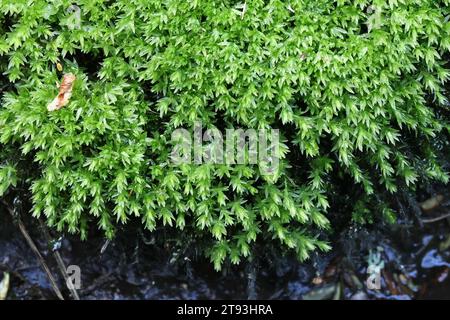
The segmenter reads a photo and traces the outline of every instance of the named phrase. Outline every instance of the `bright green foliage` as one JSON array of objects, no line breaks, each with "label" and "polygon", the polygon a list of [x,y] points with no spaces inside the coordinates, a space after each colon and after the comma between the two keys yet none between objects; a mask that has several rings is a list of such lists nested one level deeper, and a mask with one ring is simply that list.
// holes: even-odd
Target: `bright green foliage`
[{"label": "bright green foliage", "polygon": [[[49,225],[86,236],[88,226],[95,222],[111,238],[117,225],[137,216],[150,231],[164,225],[208,240],[211,244],[208,254],[217,269],[227,258],[236,263],[252,254],[252,246],[257,239],[273,240],[295,251],[301,260],[315,249],[326,250],[329,246],[317,237],[330,226],[326,215],[332,195],[340,192],[340,186],[329,182],[338,172],[363,189],[360,202],[355,205],[355,220],[366,221],[366,203],[375,199],[374,193],[396,192],[400,183],[412,187],[419,180],[430,178],[446,182],[448,177],[438,164],[432,141],[447,125],[436,110],[446,102],[442,84],[450,77],[443,56],[450,51],[449,0],[293,0],[289,1],[153,0],[82,0],[0,0],[0,86],[3,97],[0,108],[0,196],[19,180],[29,182],[35,216],[45,215]],[[255,165],[170,165],[171,135],[175,128],[192,126],[197,119],[207,126],[250,128],[279,128],[285,142],[279,171],[273,177],[262,176]],[[65,71],[78,75],[70,105],[50,114],[45,108],[58,92],[56,85],[60,78],[55,66],[59,60]],[[22,157],[33,159],[38,170],[26,177],[13,163]],[[393,220],[391,209],[383,206],[378,215]],[[12,157],[14,147],[20,148],[22,156]],[[437,106],[431,107],[426,98],[434,99]]]}]

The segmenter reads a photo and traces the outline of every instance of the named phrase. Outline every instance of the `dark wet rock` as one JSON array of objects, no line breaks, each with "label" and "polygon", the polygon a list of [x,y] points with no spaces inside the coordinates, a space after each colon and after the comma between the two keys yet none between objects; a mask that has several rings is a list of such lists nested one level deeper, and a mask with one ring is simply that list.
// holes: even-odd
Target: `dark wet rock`
[{"label": "dark wet rock", "polygon": [[421,265],[422,268],[427,269],[445,266],[450,267],[450,263],[444,260],[444,258],[439,253],[437,249],[433,249],[428,252],[425,255],[422,260]]},{"label": "dark wet rock", "polygon": [[335,294],[337,289],[337,285],[335,284],[329,284],[319,287],[320,288],[315,288],[308,292],[308,293],[302,296],[303,300],[324,300],[331,299]]},{"label": "dark wet rock", "polygon": [[368,299],[368,295],[363,291],[358,291],[358,292],[353,295],[352,295],[350,299],[353,300],[366,300]]}]

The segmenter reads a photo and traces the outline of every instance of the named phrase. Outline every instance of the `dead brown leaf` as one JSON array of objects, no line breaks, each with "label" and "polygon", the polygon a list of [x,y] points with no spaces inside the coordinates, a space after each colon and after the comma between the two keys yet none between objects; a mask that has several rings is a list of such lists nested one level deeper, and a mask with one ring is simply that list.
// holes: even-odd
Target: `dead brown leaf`
[{"label": "dead brown leaf", "polygon": [[76,76],[71,73],[67,73],[69,74],[64,74],[61,84],[59,87],[59,92],[57,96],[55,98],[47,107],[48,111],[55,111],[60,109],[67,105],[72,95],[72,91],[74,82],[76,80]]},{"label": "dead brown leaf", "polygon": [[5,300],[8,293],[10,282],[10,277],[9,273],[5,272],[2,280],[0,283],[0,300]]},{"label": "dead brown leaf", "polygon": [[443,195],[438,195],[425,201],[420,204],[422,210],[426,211],[430,211],[436,208],[441,204],[444,199]]}]

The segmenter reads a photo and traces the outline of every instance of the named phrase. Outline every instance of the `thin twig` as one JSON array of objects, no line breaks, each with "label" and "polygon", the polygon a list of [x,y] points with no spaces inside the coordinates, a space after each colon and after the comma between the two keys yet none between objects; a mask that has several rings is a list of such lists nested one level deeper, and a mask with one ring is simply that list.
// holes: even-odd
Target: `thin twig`
[{"label": "thin twig", "polygon": [[[69,278],[67,274],[67,269],[63,260],[58,250],[52,250],[52,253],[57,263],[60,272],[64,279],[67,285],[69,282]],[[51,243],[52,242],[52,238],[49,233],[47,228],[44,223],[40,220],[39,221],[40,225],[46,239],[47,243]],[[80,298],[78,294],[76,289],[72,286],[68,285],[68,289],[71,291],[72,297],[76,300],[80,300]]]},{"label": "thin twig", "polygon": [[103,255],[106,250],[107,249],[109,245],[111,240],[107,239],[103,246],[102,247],[100,251],[100,255]]},{"label": "thin twig", "polygon": [[437,222],[443,220],[447,218],[450,218],[450,213],[447,213],[447,214],[434,218],[426,219],[422,219],[422,222],[425,223],[430,223]]},{"label": "thin twig", "polygon": [[[53,253],[59,267],[60,271],[64,278],[67,284],[69,280],[69,278],[66,271],[67,270],[60,254],[58,251],[54,251]],[[72,285],[68,285],[68,289],[70,290],[74,300],[80,300],[80,298],[77,291]]]},{"label": "thin twig", "polygon": [[55,279],[52,274],[43,257],[27,231],[25,226],[20,218],[16,217],[13,211],[3,199],[2,202],[11,215],[13,219],[17,219],[18,226],[22,234],[26,240],[29,246],[37,257],[40,264],[46,273],[52,287],[56,295],[60,300],[65,300],[61,292],[56,283]]}]

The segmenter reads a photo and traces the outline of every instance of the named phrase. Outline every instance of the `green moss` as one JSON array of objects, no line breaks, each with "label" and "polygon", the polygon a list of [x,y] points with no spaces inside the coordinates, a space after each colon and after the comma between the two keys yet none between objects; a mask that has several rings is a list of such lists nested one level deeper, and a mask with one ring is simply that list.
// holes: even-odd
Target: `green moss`
[{"label": "green moss", "polygon": [[[50,226],[87,236],[87,228],[94,223],[112,238],[118,225],[136,217],[150,230],[162,226],[207,239],[211,244],[208,253],[218,270],[227,257],[234,263],[252,254],[252,244],[259,239],[268,240],[295,251],[300,259],[306,259],[311,251],[330,247],[319,237],[330,225],[326,217],[332,195],[345,193],[331,178],[337,172],[361,188],[361,202],[366,203],[379,199],[374,194],[395,193],[400,185],[414,186],[418,181],[432,179],[447,182],[448,176],[439,165],[433,141],[448,125],[438,112],[446,103],[442,84],[450,77],[443,57],[450,49],[449,0],[287,1],[216,1],[88,0],[82,1],[0,0],[0,83],[3,98],[0,108],[0,195],[19,180],[30,185],[35,217],[44,215]],[[262,176],[256,165],[215,165],[211,164],[174,166],[170,164],[171,134],[178,127],[188,127],[201,120],[206,126],[280,129],[284,143],[280,169],[273,177]],[[49,113],[46,107],[59,91],[55,84],[61,76],[55,67],[58,61],[77,78],[69,105],[58,112]],[[393,221],[392,211],[385,206],[371,213],[358,201],[353,216],[359,221],[371,221],[371,214]],[[26,155],[35,161],[38,169],[30,175],[13,167]],[[14,146],[20,147],[21,156],[12,157]],[[427,98],[435,99],[436,107],[430,107]]]}]

